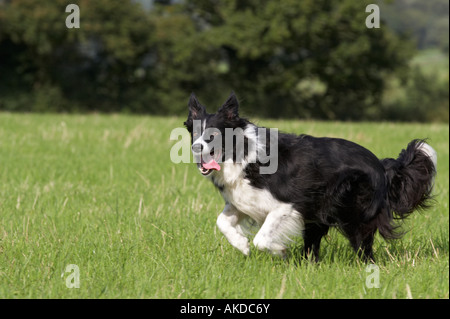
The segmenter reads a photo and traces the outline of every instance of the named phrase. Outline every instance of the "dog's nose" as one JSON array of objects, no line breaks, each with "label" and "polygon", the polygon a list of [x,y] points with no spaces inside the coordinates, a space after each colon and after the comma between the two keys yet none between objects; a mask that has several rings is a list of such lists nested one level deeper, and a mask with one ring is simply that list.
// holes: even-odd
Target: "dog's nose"
[{"label": "dog's nose", "polygon": [[197,144],[193,144],[192,147],[192,151],[195,153],[201,153],[203,149],[203,145],[200,143],[195,143]]}]

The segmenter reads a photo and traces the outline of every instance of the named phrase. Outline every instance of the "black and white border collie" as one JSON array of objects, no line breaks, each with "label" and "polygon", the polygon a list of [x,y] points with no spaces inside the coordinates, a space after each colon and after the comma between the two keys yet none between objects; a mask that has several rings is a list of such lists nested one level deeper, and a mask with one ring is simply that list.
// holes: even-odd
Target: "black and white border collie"
[{"label": "black and white border collie", "polygon": [[[200,172],[216,186],[225,200],[225,209],[218,215],[217,226],[232,245],[246,255],[250,255],[250,245],[246,230],[249,221],[258,225],[259,229],[253,240],[254,247],[261,250],[267,250],[276,255],[285,256],[287,245],[292,238],[299,235],[303,236],[305,258],[312,254],[314,261],[318,260],[321,238],[327,234],[329,227],[337,227],[348,239],[354,250],[366,261],[373,260],[373,241],[376,230],[386,239],[400,237],[394,219],[404,219],[416,209],[428,207],[436,171],[437,155],[433,148],[421,140],[412,140],[405,150],[401,151],[397,159],[388,158],[380,160],[371,152],[358,144],[339,138],[319,138],[306,135],[294,135],[263,130],[238,114],[238,101],[233,92],[216,114],[209,114],[193,93],[188,103],[189,115],[185,125],[191,135],[193,152]],[[271,161],[276,161],[276,169],[268,173],[261,172],[271,164],[261,160],[257,153],[271,153]],[[238,139],[243,149],[238,150]],[[234,134],[227,134],[231,128]]]}]

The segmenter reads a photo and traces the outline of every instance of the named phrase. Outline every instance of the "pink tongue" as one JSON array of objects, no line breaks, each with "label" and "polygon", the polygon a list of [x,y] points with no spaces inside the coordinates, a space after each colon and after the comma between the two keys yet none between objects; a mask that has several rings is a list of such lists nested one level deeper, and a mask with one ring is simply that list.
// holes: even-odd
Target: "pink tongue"
[{"label": "pink tongue", "polygon": [[211,161],[207,163],[203,163],[203,167],[206,169],[213,169],[219,171],[220,171],[221,168],[217,162],[213,159]]}]

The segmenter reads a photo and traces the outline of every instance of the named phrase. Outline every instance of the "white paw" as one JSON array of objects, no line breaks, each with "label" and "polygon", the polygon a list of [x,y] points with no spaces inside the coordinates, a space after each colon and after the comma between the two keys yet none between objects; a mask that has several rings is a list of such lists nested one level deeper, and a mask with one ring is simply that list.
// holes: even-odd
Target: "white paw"
[{"label": "white paw", "polygon": [[250,246],[248,243],[246,248],[245,246],[245,248],[239,250],[245,255],[248,256],[250,255]]},{"label": "white paw", "polygon": [[234,240],[231,244],[245,255],[248,256],[249,256],[250,252],[250,245],[247,238],[239,238],[238,240]]},{"label": "white paw", "polygon": [[262,251],[268,250],[269,251],[274,255],[280,256],[284,256],[286,251],[286,248],[281,244],[274,242],[269,238],[259,233],[254,237],[253,243],[257,249],[261,250]]}]

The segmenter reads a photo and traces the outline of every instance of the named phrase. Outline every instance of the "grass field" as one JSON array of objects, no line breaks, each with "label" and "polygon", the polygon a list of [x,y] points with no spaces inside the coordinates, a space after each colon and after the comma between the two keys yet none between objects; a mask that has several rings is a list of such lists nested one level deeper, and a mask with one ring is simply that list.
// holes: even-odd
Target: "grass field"
[{"label": "grass field", "polygon": [[[301,238],[293,247],[290,255],[285,261],[253,249],[250,257],[246,257],[230,246],[215,225],[216,218],[223,208],[223,201],[219,194],[198,172],[194,164],[172,164],[168,153],[175,142],[169,140],[170,130],[181,125],[184,119],[114,115],[24,115],[0,113],[0,298],[410,298],[449,298],[449,128],[447,124],[340,123],[259,120],[259,124],[278,128],[284,131],[347,138],[366,146],[380,157],[395,157],[412,138],[430,137],[430,144],[438,151],[438,172],[435,191],[437,205],[425,212],[413,214],[404,224],[406,235],[399,241],[385,242],[378,235],[374,246],[379,272],[380,288],[368,288],[365,281],[372,272],[366,272],[366,265],[358,260],[344,237],[333,229],[322,243],[321,263],[297,262],[303,244]],[[65,283],[72,282],[72,271],[66,272],[66,265],[78,265],[80,288],[68,288]]]}]

